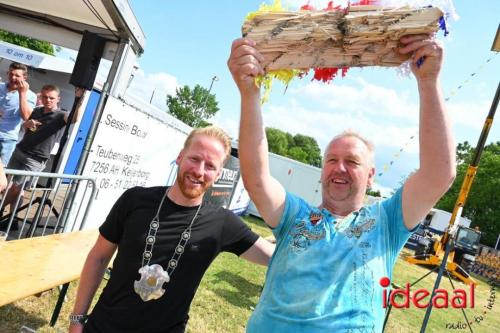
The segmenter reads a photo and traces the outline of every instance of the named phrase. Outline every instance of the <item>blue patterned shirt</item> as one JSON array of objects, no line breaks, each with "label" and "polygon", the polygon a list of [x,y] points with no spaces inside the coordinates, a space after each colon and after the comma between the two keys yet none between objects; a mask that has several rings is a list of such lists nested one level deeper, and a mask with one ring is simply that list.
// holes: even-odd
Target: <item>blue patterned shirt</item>
[{"label": "blue patterned shirt", "polygon": [[379,283],[381,278],[390,277],[399,252],[411,234],[404,225],[402,215],[402,189],[399,189],[392,197],[364,207],[342,219],[337,219],[326,210],[312,206],[297,196],[287,193],[283,216],[279,224],[273,231],[277,241],[276,249],[269,265],[264,289],[259,302],[248,323],[247,332],[251,333],[330,332],[381,332],[385,311],[383,307],[382,293],[383,289]]},{"label": "blue patterned shirt", "polygon": [[[19,135],[21,121],[21,117],[19,103],[19,95],[18,90],[8,91],[7,83],[0,83],[0,140],[4,139],[17,140]],[[27,100],[31,108],[34,108],[36,103],[36,94],[29,90],[27,93]]]}]

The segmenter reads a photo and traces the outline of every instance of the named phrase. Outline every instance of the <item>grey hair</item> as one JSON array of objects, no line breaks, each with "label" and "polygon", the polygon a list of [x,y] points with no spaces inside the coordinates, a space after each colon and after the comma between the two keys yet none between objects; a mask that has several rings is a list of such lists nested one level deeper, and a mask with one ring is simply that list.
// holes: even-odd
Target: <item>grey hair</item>
[{"label": "grey hair", "polygon": [[326,147],[323,159],[324,161],[326,158],[326,154],[328,151],[332,143],[340,139],[347,137],[352,137],[356,138],[362,142],[367,148],[369,152],[369,159],[370,167],[375,167],[375,149],[373,143],[358,133],[350,129],[346,129],[348,130],[345,130],[341,133],[333,137]]}]

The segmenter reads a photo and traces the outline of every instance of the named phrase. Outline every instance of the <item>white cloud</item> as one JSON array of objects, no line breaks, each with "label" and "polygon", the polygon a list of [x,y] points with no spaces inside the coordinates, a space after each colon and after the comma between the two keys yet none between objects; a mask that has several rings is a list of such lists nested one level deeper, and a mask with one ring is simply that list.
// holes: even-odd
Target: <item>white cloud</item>
[{"label": "white cloud", "polygon": [[382,197],[388,197],[393,193],[394,189],[391,187],[382,186],[381,184],[375,183],[374,183],[372,187],[372,188],[374,191],[378,191],[381,193]]},{"label": "white cloud", "polygon": [[[418,159],[418,105],[410,100],[410,93],[397,93],[393,90],[380,86],[369,84],[362,80],[356,80],[354,84],[335,84],[327,85],[320,83],[310,83],[302,87],[291,89],[287,92],[288,97],[285,104],[276,105],[270,102],[262,107],[265,126],[274,127],[295,134],[300,133],[314,137],[323,151],[333,136],[347,129],[354,130],[373,142],[376,148],[377,162],[377,173],[383,171],[384,176],[379,180],[383,183],[377,185],[385,195],[391,188],[386,186],[396,186],[401,177],[417,167]],[[385,168],[392,160],[394,164],[389,169]]]},{"label": "white cloud", "polygon": [[[417,129],[416,125],[414,126],[400,126],[396,123],[384,122],[383,121],[377,122],[363,115],[358,115],[342,112],[326,112],[310,110],[297,105],[288,105],[286,106],[269,106],[264,113],[264,119],[266,126],[273,127],[295,134],[299,133],[308,135],[314,137],[318,142],[320,148],[324,149],[332,137],[347,129],[352,129],[371,140],[377,146],[391,147],[395,150],[407,142]],[[406,151],[416,151],[416,144],[411,143]]]},{"label": "white cloud", "polygon": [[300,133],[314,137],[323,151],[332,137],[346,129],[353,129],[374,143],[376,148],[376,173],[383,172],[383,177],[377,177],[377,181],[381,181],[378,186],[385,195],[392,186],[396,186],[402,175],[406,175],[418,166],[418,148],[417,125],[407,126],[400,126],[389,118],[376,121],[363,115],[329,111],[319,111],[303,107],[297,100],[292,99],[289,103],[283,106],[269,105],[263,109],[264,122],[266,126],[273,127],[295,134]]},{"label": "white cloud", "polygon": [[325,110],[330,109],[334,111],[339,110],[346,112],[362,115],[375,115],[378,117],[396,117],[401,120],[415,122],[417,118],[418,110],[418,106],[410,101],[408,92],[400,94],[395,90],[368,83],[362,79],[356,79],[355,86],[338,83],[330,84],[325,84],[317,82],[312,82],[301,88],[296,89],[292,92],[321,103],[321,108]]},{"label": "white cloud", "polygon": [[[353,129],[373,142],[376,148],[377,162],[377,171],[385,173],[381,180],[384,185],[395,185],[402,177],[418,167],[418,121],[419,105],[409,97],[417,98],[417,92],[408,92],[398,93],[394,90],[368,83],[358,78],[354,84],[341,84],[337,82],[329,85],[315,82],[287,90],[286,102],[276,105],[272,100],[262,108],[265,126],[274,127],[295,134],[299,133],[315,137],[322,151],[333,136],[346,129]],[[468,141],[473,143],[478,138],[491,102],[487,98],[478,97],[477,99],[463,102],[446,102],[453,125],[456,142]],[[498,130],[493,128],[489,140],[493,140]],[[384,170],[390,162],[394,162],[388,169]]]},{"label": "white cloud", "polygon": [[[468,141],[470,143],[475,144],[479,138],[486,118],[489,112],[491,105],[491,96],[485,96],[483,97],[477,96],[477,98],[471,99],[461,102],[446,103],[453,123],[453,131],[456,142]],[[490,130],[486,143],[489,143],[498,141],[500,137],[500,128],[499,124],[494,122]]]},{"label": "white cloud", "polygon": [[477,130],[482,128],[485,119],[488,113],[490,106],[490,101],[484,100],[479,101],[460,103],[450,103],[447,105],[452,121],[455,126],[465,126],[473,130]]},{"label": "white cloud", "polygon": [[225,130],[233,140],[237,140],[238,139],[239,127],[239,119],[237,119],[226,117],[223,116],[218,113],[215,117],[208,120],[208,122],[210,122],[219,127]]},{"label": "white cloud", "polygon": [[[327,85],[319,83],[310,83],[303,87],[290,90],[286,105],[275,106],[271,102],[263,107],[263,113],[266,126],[275,127],[288,132],[306,134],[314,137],[323,150],[332,137],[346,129],[352,129],[367,137],[377,146],[395,150],[408,142],[411,136],[417,132],[418,106],[410,102],[407,94],[398,94],[393,90],[367,83],[362,80],[358,80],[356,86],[335,84]],[[417,150],[416,140],[412,140],[405,150],[413,152]]]},{"label": "white cloud", "polygon": [[150,73],[145,73],[142,69],[138,69],[134,74],[134,77],[127,91],[134,95],[139,96],[145,101],[149,103],[150,99],[152,104],[163,110],[166,110],[166,94],[175,94],[175,90],[179,85],[177,78],[170,74],[164,72]]}]

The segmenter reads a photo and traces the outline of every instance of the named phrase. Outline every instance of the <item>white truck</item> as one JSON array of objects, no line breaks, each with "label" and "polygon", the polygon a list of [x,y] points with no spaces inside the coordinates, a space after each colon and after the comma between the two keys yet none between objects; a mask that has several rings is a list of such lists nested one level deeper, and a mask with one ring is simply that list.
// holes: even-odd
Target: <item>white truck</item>
[{"label": "white truck", "polygon": [[[419,241],[423,240],[424,230],[431,232],[431,233],[440,235],[444,233],[449,224],[450,219],[452,214],[448,212],[438,209],[433,208],[427,215],[423,220],[419,228],[416,232],[412,234],[405,246],[410,248],[415,249]],[[461,226],[469,227],[472,221],[466,217],[461,217],[457,224]]]},{"label": "white truck", "polygon": [[[438,209],[433,208],[422,222],[422,225],[428,228],[432,232],[439,234],[442,234],[448,226],[452,214],[448,212]],[[471,220],[465,217],[461,217],[458,224],[462,226],[469,227],[471,223]]]},{"label": "white truck", "polygon": [[[321,202],[321,182],[320,184],[321,169],[316,167],[299,162],[273,153],[269,153],[269,160],[271,175],[282,184],[286,191],[294,193],[314,205],[319,205]],[[261,217],[252,201],[250,202],[247,213],[258,217]]]}]

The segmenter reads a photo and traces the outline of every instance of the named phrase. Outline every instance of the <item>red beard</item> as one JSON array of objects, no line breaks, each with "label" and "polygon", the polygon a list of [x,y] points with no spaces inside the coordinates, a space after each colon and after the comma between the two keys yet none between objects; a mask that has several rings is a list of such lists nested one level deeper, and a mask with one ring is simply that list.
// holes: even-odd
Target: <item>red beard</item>
[{"label": "red beard", "polygon": [[201,182],[200,186],[197,186],[193,187],[188,185],[186,179],[186,173],[183,174],[178,176],[177,178],[179,186],[180,189],[184,196],[185,196],[190,199],[195,199],[203,195],[206,191],[210,185],[204,182]]}]

